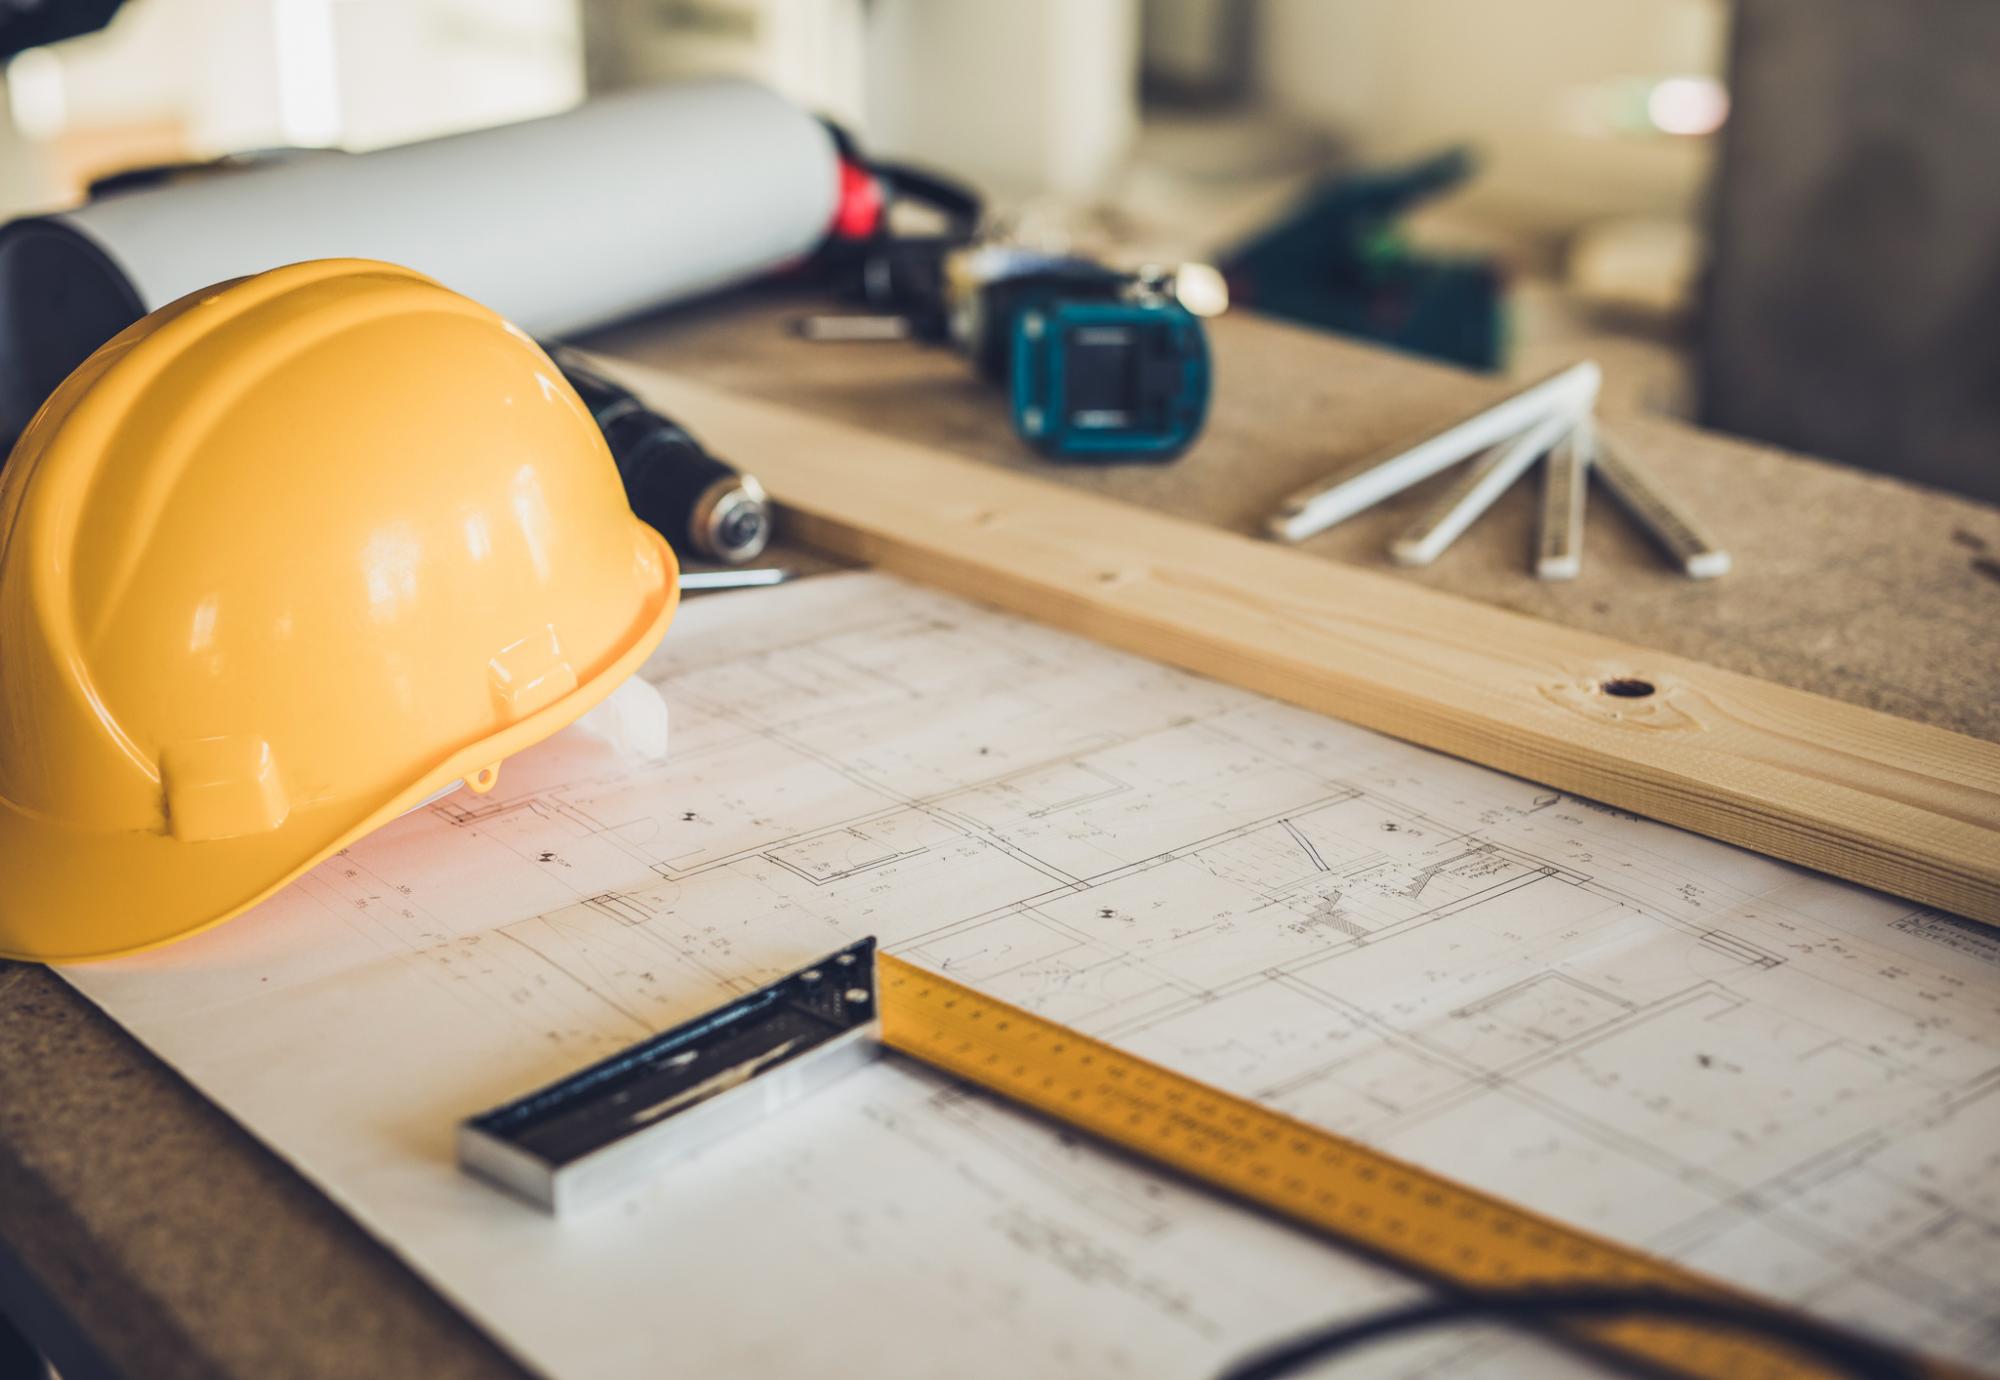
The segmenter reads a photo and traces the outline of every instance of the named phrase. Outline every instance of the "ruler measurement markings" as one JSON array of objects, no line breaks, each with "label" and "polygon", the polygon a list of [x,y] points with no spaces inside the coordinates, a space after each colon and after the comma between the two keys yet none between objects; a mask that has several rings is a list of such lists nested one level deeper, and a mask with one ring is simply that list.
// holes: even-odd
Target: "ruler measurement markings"
[{"label": "ruler measurement markings", "polygon": [[1536,575],[1544,579],[1572,579],[1580,574],[1587,479],[1595,448],[1595,425],[1592,417],[1584,416],[1563,444],[1558,445],[1545,459],[1537,539]]},{"label": "ruler measurement markings", "polygon": [[[1746,1297],[1727,1285],[1557,1222],[1186,1077],[953,982],[892,955],[878,955],[883,1041],[888,1046],[1139,1156],[1452,1287],[1481,1289],[1590,1285],[1651,1287],[1730,1300]],[[1682,1373],[1756,1380],[1788,1380],[1837,1374],[1776,1341],[1672,1321],[1638,1317],[1566,1326],[1564,1333]]]},{"label": "ruler measurement markings", "polygon": [[1728,572],[1731,557],[1715,544],[1677,500],[1660,487],[1649,471],[1602,433],[1597,434],[1594,470],[1625,509],[1693,578],[1708,578]]}]

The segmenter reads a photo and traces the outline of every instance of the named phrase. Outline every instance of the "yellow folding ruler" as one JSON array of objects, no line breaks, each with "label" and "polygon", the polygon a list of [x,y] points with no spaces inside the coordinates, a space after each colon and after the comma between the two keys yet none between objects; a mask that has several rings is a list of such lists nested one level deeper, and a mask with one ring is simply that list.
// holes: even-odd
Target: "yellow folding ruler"
[{"label": "yellow folding ruler", "polygon": [[[460,1126],[461,1164],[557,1212],[623,1191],[640,1175],[789,1105],[887,1047],[1225,1194],[1239,1198],[1446,1289],[1488,1294],[1594,1286],[1770,1310],[1719,1282],[1550,1219],[1179,1074],[877,950],[871,939]],[[1853,1373],[1766,1334],[1635,1312],[1561,1325],[1563,1339],[1657,1372],[1738,1380],[1791,1380]],[[1895,1357],[1900,1373],[1948,1377],[1950,1367]],[[1882,1356],[1881,1347],[1856,1340],[1856,1349]]]}]

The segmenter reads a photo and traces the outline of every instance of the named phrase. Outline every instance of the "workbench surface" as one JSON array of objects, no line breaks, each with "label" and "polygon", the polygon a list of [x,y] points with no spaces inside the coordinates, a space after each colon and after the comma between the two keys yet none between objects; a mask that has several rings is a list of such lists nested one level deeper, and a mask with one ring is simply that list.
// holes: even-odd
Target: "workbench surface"
[{"label": "workbench surface", "polygon": [[[48,972],[0,962],[0,1304],[54,1300],[62,1313],[39,1338],[72,1380],[103,1374],[158,1377],[506,1376],[520,1369],[341,1212]],[[1968,734],[2000,740],[2000,699],[1990,688],[2000,636],[2000,510],[1651,419],[1611,417],[1606,424],[1688,502],[1734,552],[1737,570],[1723,581],[1691,582],[1672,572],[1603,496],[1593,494],[1583,578],[1565,585],[1529,575],[1535,486],[1519,485],[1435,565],[1404,578]],[[1497,383],[1243,315],[1212,323],[1219,391],[1207,436],[1187,458],[1170,466],[1058,467],[1028,455],[1008,431],[1003,401],[950,353],[905,345],[805,345],[784,329],[801,303],[761,294],[638,323],[588,342],[598,349],[818,415],[887,431],[1238,530],[1254,531],[1279,497],[1355,456],[1434,427],[1504,389]],[[1386,543],[1427,499],[1422,488],[1306,544],[1329,557],[1387,568]],[[754,473],[756,456],[730,457]]]}]

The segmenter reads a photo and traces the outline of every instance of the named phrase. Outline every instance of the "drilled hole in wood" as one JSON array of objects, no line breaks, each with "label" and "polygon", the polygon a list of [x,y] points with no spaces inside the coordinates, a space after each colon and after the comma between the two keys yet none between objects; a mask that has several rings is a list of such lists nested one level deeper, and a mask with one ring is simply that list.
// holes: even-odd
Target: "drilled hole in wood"
[{"label": "drilled hole in wood", "polygon": [[1651,682],[1640,678],[1623,677],[1608,679],[1599,686],[1603,693],[1620,698],[1645,698],[1655,693],[1657,687]]}]

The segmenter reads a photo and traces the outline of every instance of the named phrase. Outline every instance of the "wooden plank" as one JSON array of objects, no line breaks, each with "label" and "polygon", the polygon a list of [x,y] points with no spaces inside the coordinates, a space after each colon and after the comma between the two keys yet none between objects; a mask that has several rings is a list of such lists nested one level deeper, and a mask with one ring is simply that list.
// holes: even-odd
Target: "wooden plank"
[{"label": "wooden plank", "polygon": [[785,507],[791,537],[1110,644],[1585,797],[2000,926],[2000,746],[1595,636],[971,461],[937,450],[627,366],[613,366],[636,388],[723,453],[743,458]]},{"label": "wooden plank", "polygon": [[[1310,554],[1959,733],[2000,741],[2000,694],[1993,693],[1994,647],[2000,644],[2000,509],[1845,466],[1824,463],[1633,410],[1654,353],[1600,339],[1607,374],[1602,410],[1628,444],[1737,554],[1726,580],[1693,582],[1678,574],[1605,492],[1589,495],[1587,576],[1570,582],[1536,579],[1525,556],[1534,543],[1535,494],[1518,485],[1432,566],[1394,568],[1386,548],[1424,506],[1432,490],[1424,485],[1301,544]],[[1018,442],[998,395],[951,349],[812,345],[789,329],[799,315],[825,309],[824,296],[792,291],[732,296],[705,307],[647,318],[595,340],[601,352],[713,387],[925,444],[1221,529],[1262,537],[1262,523],[1283,495],[1376,448],[1412,441],[1518,386],[1242,311],[1209,321],[1218,387],[1200,444],[1171,465],[1052,465]],[[1528,374],[1573,361],[1575,341],[1528,352]]]},{"label": "wooden plank", "polygon": [[[1300,544],[1300,550],[1431,588],[1974,737],[2000,741],[2000,694],[1993,694],[1994,646],[2000,646],[2000,508],[1633,410],[1656,353],[1601,339],[1606,421],[1739,556],[1728,580],[1687,580],[1605,492],[1590,494],[1588,574],[1581,580],[1538,580],[1525,559],[1534,541],[1534,493],[1516,485],[1435,564],[1396,569],[1387,548],[1431,498],[1424,485]],[[1173,464],[1051,464],[1014,437],[1004,403],[955,350],[809,344],[789,326],[827,303],[808,292],[771,292],[645,319],[595,340],[601,352],[727,391],[917,442],[1211,526],[1258,537],[1279,498],[1369,451],[1414,440],[1519,386],[1247,312],[1225,312],[1207,324],[1219,380],[1200,443]],[[1575,343],[1528,350],[1528,375],[1574,361]]]}]

